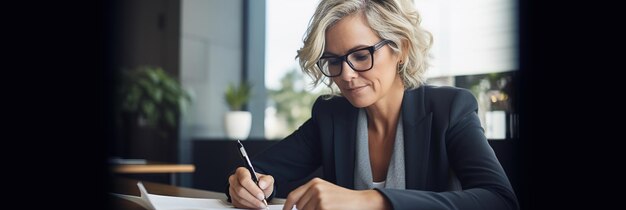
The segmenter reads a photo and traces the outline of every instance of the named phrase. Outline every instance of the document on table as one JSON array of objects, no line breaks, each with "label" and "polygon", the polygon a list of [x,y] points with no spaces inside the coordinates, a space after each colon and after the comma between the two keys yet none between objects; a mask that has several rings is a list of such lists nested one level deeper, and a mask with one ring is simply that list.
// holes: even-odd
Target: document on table
[{"label": "document on table", "polygon": [[[141,196],[136,196],[113,193],[113,195],[136,203],[150,210],[177,210],[181,209],[208,210],[219,210],[226,209],[230,210],[235,209],[232,204],[220,199],[192,198],[187,197],[165,196],[163,195],[149,194],[141,182],[137,183]],[[282,204],[278,205],[270,205],[268,206],[270,210],[282,210],[283,206]],[[297,210],[294,207],[293,210]]]}]

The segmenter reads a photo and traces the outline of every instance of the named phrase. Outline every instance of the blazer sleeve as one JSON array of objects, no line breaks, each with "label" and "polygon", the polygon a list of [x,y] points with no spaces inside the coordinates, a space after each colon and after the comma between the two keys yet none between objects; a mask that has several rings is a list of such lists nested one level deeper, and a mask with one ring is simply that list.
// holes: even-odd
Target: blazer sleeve
[{"label": "blazer sleeve", "polygon": [[440,192],[413,190],[377,189],[388,199],[395,210],[406,209],[469,209],[496,210],[519,209],[518,202],[504,171],[497,159],[494,152],[488,143],[478,117],[476,100],[472,94],[467,91],[458,91],[453,98],[449,113],[449,125],[446,132],[446,148],[451,167],[462,184],[462,191],[450,191]]}]

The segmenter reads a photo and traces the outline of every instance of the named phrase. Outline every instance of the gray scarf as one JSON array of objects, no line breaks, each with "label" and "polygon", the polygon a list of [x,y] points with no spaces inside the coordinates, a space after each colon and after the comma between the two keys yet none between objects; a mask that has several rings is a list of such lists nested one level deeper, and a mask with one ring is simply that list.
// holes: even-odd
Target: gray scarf
[{"label": "gray scarf", "polygon": [[[367,116],[365,110],[360,109],[357,121],[356,150],[354,181],[355,190],[373,189],[373,180],[369,154],[368,139]],[[390,161],[384,188],[399,189],[405,189],[404,146],[402,115],[400,114],[396,130],[396,135],[392,155]]]}]

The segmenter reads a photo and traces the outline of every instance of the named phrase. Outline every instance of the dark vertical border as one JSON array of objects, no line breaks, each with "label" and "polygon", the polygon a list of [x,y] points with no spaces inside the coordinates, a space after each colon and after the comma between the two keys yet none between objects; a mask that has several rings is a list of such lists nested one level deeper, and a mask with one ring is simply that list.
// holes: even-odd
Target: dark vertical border
[{"label": "dark vertical border", "polygon": [[529,103],[529,91],[527,88],[529,84],[528,78],[531,64],[529,57],[530,39],[528,35],[529,31],[528,24],[528,11],[529,1],[517,0],[517,5],[518,49],[519,68],[518,81],[515,86],[518,98],[516,103],[518,114],[517,118],[518,124],[517,136],[519,137],[516,146],[516,152],[514,161],[517,166],[518,186],[516,193],[518,200],[521,209],[532,209],[528,194],[529,178],[529,163],[528,148],[532,139],[527,124],[531,120],[528,113]]},{"label": "dark vertical border", "polygon": [[243,7],[242,35],[243,53],[242,58],[244,59],[242,75],[242,80],[250,82],[253,87],[251,99],[247,105],[246,109],[252,113],[253,122],[250,134],[250,138],[264,138],[264,129],[265,109],[267,97],[267,93],[264,80],[265,76],[265,34],[266,28],[265,18],[266,0],[242,0]]},{"label": "dark vertical border", "polygon": [[[249,0],[242,0],[242,12],[243,10],[242,19],[242,37],[241,35],[242,43],[242,61],[241,78],[241,82],[244,82],[248,80],[248,74],[247,70],[249,65],[248,56],[249,45],[248,41],[249,35],[249,15],[250,11],[249,6]],[[248,105],[246,104],[245,110],[248,110]]]}]

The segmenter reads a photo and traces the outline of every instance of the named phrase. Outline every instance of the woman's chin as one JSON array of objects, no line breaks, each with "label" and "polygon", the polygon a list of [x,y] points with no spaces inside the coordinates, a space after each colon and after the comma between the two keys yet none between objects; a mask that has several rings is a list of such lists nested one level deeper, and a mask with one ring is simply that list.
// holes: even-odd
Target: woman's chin
[{"label": "woman's chin", "polygon": [[372,104],[370,101],[363,98],[356,98],[346,97],[348,100],[354,107],[359,108],[363,108],[368,106]]}]

